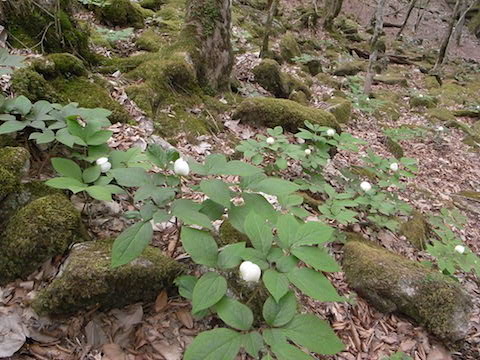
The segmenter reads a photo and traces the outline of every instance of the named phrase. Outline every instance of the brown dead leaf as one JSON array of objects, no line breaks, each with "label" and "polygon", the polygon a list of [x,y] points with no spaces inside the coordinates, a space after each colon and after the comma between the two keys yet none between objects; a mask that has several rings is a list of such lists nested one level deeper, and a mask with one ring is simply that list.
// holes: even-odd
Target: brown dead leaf
[{"label": "brown dead leaf", "polygon": [[181,360],[182,358],[182,352],[181,348],[177,345],[171,345],[164,341],[160,341],[158,342],[152,343],[152,347],[161,355],[163,356],[165,360]]},{"label": "brown dead leaf", "polygon": [[427,357],[427,360],[452,360],[452,358],[450,354],[443,346],[437,345],[430,351],[430,352]]},{"label": "brown dead leaf", "polygon": [[193,319],[189,311],[184,310],[180,310],[176,312],[176,314],[179,320],[183,325],[189,329],[193,328]]},{"label": "brown dead leaf", "polygon": [[115,344],[105,344],[102,349],[104,354],[102,360],[128,360],[127,354],[125,353],[119,345]]},{"label": "brown dead leaf", "polygon": [[163,290],[158,296],[156,299],[154,308],[156,313],[158,313],[162,311],[167,307],[168,303],[168,295],[166,290]]}]

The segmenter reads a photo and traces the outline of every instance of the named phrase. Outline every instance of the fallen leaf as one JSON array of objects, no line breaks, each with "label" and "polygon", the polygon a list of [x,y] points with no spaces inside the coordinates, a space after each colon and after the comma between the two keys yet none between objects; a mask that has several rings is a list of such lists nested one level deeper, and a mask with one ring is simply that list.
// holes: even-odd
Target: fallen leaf
[{"label": "fallen leaf", "polygon": [[158,342],[152,343],[152,347],[166,360],[181,360],[182,358],[182,350],[176,345],[170,345],[164,341],[162,341]]},{"label": "fallen leaf", "polygon": [[5,314],[0,314],[0,358],[7,357],[11,356],[22,347],[26,340],[27,335],[25,327],[23,326],[21,317],[15,313],[9,313]]},{"label": "fallen leaf", "polygon": [[184,310],[180,310],[176,312],[176,314],[179,320],[183,325],[189,329],[193,328],[193,319],[189,311]]},{"label": "fallen leaf", "polygon": [[103,360],[127,360],[127,355],[118,344],[105,344],[102,349],[104,355],[102,359]]},{"label": "fallen leaf", "polygon": [[167,290],[163,290],[158,296],[156,299],[154,308],[156,313],[158,313],[165,309],[168,304],[168,295],[166,291]]}]

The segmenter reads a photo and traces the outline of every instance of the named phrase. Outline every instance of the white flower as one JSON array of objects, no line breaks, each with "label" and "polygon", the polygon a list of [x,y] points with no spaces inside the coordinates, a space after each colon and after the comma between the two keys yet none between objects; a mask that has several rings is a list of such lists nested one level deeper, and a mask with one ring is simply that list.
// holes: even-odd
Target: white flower
[{"label": "white flower", "polygon": [[301,138],[297,138],[297,142],[300,144],[304,144],[305,142],[305,140]]},{"label": "white flower", "polygon": [[423,94],[419,94],[418,96],[419,98],[423,98],[425,96]]},{"label": "white flower", "polygon": [[311,154],[312,150],[311,152],[311,149],[305,149],[305,155],[307,155],[307,156]]},{"label": "white flower", "polygon": [[247,282],[258,282],[261,276],[261,270],[259,266],[249,261],[244,261],[240,266],[239,271],[240,269],[240,274],[242,279]]},{"label": "white flower", "polygon": [[443,126],[439,126],[439,128],[438,126],[436,130],[440,132],[444,131],[444,127]]},{"label": "white flower", "polygon": [[266,139],[266,143],[270,145],[273,145],[275,143],[275,139],[273,137],[269,137]]},{"label": "white flower", "polygon": [[463,254],[465,251],[465,247],[461,245],[457,245],[454,250],[460,254]]},{"label": "white flower", "polygon": [[335,135],[336,131],[333,129],[328,129],[326,133],[327,136],[332,137]]},{"label": "white flower", "polygon": [[365,181],[360,184],[360,188],[365,192],[366,192],[370,191],[372,187],[370,183]]},{"label": "white flower", "polygon": [[390,166],[390,171],[391,169],[394,173],[395,172],[399,170],[399,166],[398,163],[392,163]]},{"label": "white flower", "polygon": [[105,173],[109,171],[112,167],[112,166],[107,157],[102,157],[96,160],[96,164],[100,167],[102,173]]},{"label": "white flower", "polygon": [[177,175],[184,176],[188,176],[190,171],[190,169],[188,164],[184,159],[180,158],[174,162],[174,171]]}]

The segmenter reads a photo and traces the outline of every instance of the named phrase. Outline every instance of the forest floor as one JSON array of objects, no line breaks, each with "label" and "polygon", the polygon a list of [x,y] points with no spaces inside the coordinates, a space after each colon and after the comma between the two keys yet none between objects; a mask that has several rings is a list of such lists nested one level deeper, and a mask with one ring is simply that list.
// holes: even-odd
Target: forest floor
[{"label": "forest floor", "polygon": [[[152,360],[180,360],[185,348],[200,331],[214,327],[219,320],[211,319],[196,321],[190,314],[190,304],[177,296],[169,296],[163,291],[154,304],[135,304],[124,309],[101,313],[92,311],[67,319],[39,319],[27,308],[22,309],[21,316],[27,322],[34,321],[38,327],[31,340],[13,359],[26,359]],[[352,120],[342,130],[368,142],[368,148],[385,157],[392,157],[385,144],[385,125],[395,127],[410,125],[431,130],[428,134],[401,142],[405,155],[418,160],[419,170],[415,178],[408,181],[406,190],[401,193],[402,199],[424,213],[435,213],[446,204],[451,204],[459,191],[480,191],[480,166],[478,150],[462,142],[466,134],[460,129],[448,128],[440,136],[435,130],[440,123],[433,121],[426,111],[409,108],[407,89],[398,85],[374,85],[374,91],[387,91],[398,95],[399,116],[397,120],[382,119],[382,123],[373,115],[356,109]],[[321,303],[304,297],[301,302],[305,308],[329,321],[346,346],[346,350],[334,356],[325,356],[318,359],[355,360],[380,360],[400,350],[417,360],[469,360],[480,359],[480,282],[472,273],[460,273],[457,277],[474,300],[475,308],[468,335],[462,348],[451,352],[423,329],[402,316],[381,314],[359,296],[355,304],[339,303]],[[180,134],[175,137],[175,147],[182,153],[200,161],[212,152],[234,153],[237,141],[252,138],[266,130],[245,125],[231,119],[232,111],[226,111],[218,119],[223,125],[222,131],[197,137],[194,142],[189,134]],[[153,127],[150,118],[126,95],[121,74],[111,74],[106,78],[115,85],[111,95],[138,121],[138,125],[118,124],[112,126],[114,137],[110,147],[124,149],[134,145],[145,145],[151,136]],[[445,4],[437,4],[427,13],[417,33],[413,35],[411,23],[404,34],[408,40],[422,39],[423,50],[436,49],[447,27],[442,15],[449,11]],[[102,204],[96,203],[87,208],[89,229],[94,236],[105,237],[118,234],[126,225],[119,217],[119,208],[107,208]],[[401,236],[387,230],[376,232],[357,226],[353,230],[389,249],[414,260],[432,260],[427,253],[416,249]],[[234,73],[248,92],[269,94],[253,81],[252,69],[259,63],[257,46],[252,46],[236,56]],[[0,290],[0,307],[26,303],[38,286],[33,276],[31,281],[17,282]],[[479,70],[480,52],[480,40],[469,34],[464,34],[461,46],[451,46],[451,59],[461,59]],[[480,211],[467,211],[468,223],[458,234],[476,255],[480,255]],[[155,244],[167,254],[177,259],[184,258],[184,251],[176,241],[176,227],[170,227],[156,234]],[[393,65],[389,71],[408,76],[408,91],[426,92],[425,77],[416,65]],[[372,2],[345,1],[344,11],[364,26],[368,25],[374,10]],[[334,89],[314,81],[310,106],[325,108],[324,95],[333,93]],[[357,153],[339,152],[333,160],[333,165],[359,164],[366,151],[367,145]],[[352,294],[343,273],[339,272],[328,276],[341,295]],[[296,33],[299,39],[304,36],[333,40],[319,28],[304,29]],[[285,2],[285,12],[292,13],[306,1],[294,0]],[[124,42],[122,52],[128,56],[136,53],[133,43],[129,40]],[[342,244],[334,244],[329,249],[341,263],[342,255]],[[395,16],[388,17],[387,22],[400,23],[406,13],[404,8]],[[284,64],[281,70],[295,74],[301,70],[298,65]],[[56,273],[59,263],[45,265],[41,273]],[[471,127],[475,121],[469,118],[456,118]],[[443,107],[451,111],[459,108],[458,103]],[[8,78],[3,77],[2,88],[9,89]],[[396,29],[387,29],[387,34],[393,38]],[[272,47],[277,48],[279,38],[274,38]],[[220,101],[228,103],[229,97],[219,97]],[[184,188],[185,194],[190,192],[188,182]],[[244,353],[238,359],[250,359]]]}]

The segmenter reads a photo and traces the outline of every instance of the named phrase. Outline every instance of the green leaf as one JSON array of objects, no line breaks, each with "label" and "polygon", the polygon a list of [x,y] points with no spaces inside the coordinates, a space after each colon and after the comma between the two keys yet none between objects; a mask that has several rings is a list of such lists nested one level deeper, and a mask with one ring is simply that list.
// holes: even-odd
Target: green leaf
[{"label": "green leaf", "polygon": [[27,122],[23,122],[14,120],[9,120],[11,121],[7,121],[1,125],[0,126],[0,134],[6,134],[15,132],[23,130],[28,124]]},{"label": "green leaf", "polygon": [[86,183],[92,183],[96,181],[100,176],[101,174],[101,170],[100,166],[96,165],[91,167],[90,167],[83,171],[82,178],[83,176],[83,181]]},{"label": "green leaf", "polygon": [[62,189],[67,189],[73,192],[73,193],[77,193],[85,190],[88,186],[80,181],[77,180],[69,177],[58,177],[49,180],[45,182],[45,184],[53,188]]},{"label": "green leaf", "polygon": [[329,255],[326,249],[322,247],[299,247],[292,250],[292,254],[297,257],[305,263],[311,266],[315,269],[319,271],[330,272],[337,272],[341,270],[340,267],[333,257]]},{"label": "green leaf", "polygon": [[116,267],[127,264],[141,255],[152,239],[153,235],[153,230],[150,222],[140,222],[127,229],[118,236],[114,242],[112,252],[112,259],[111,266],[115,268]]},{"label": "green leaf", "polygon": [[193,291],[192,301],[193,313],[196,313],[203,310],[207,309],[211,307],[221,300],[225,294],[227,290],[227,283],[225,278],[213,272],[210,272],[203,275],[197,282]]},{"label": "green leaf", "polygon": [[344,345],[336,335],[328,323],[311,314],[299,314],[287,325],[285,327],[284,333],[287,337],[298,345],[304,347],[313,352],[324,355],[332,355],[344,350]]},{"label": "green leaf", "polygon": [[243,337],[244,335],[233,330],[222,328],[218,328],[216,329],[200,333],[188,347],[183,358],[185,360],[234,360],[240,349]]},{"label": "green leaf", "polygon": [[279,272],[286,273],[292,271],[297,265],[299,261],[298,258],[292,255],[286,255],[288,256],[283,256],[279,259],[276,262],[276,266]]},{"label": "green leaf", "polygon": [[193,290],[198,280],[196,277],[188,275],[183,275],[181,276],[176,278],[174,282],[175,284],[178,288],[180,296],[181,296],[189,300],[192,300],[193,294]]},{"label": "green leaf", "polygon": [[191,256],[194,261],[198,264],[214,267],[217,265],[218,247],[212,236],[207,232],[183,226],[181,230],[181,240],[184,248]]},{"label": "green leaf", "polygon": [[208,229],[213,229],[210,219],[205,215],[199,212],[201,205],[194,202],[190,200],[184,199],[179,199],[173,202],[172,209],[172,214],[177,217],[181,220],[186,224],[193,225],[198,225],[204,227]]},{"label": "green leaf", "polygon": [[226,164],[222,173],[224,175],[242,176],[243,177],[255,175],[262,172],[263,171],[259,168],[244,162],[242,161],[234,160],[232,161],[231,161]]},{"label": "green leaf", "polygon": [[275,327],[279,327],[283,326],[292,320],[297,312],[297,303],[295,294],[291,290],[287,294],[282,297],[278,303],[274,299],[273,297],[269,297],[266,301],[263,307],[263,316],[266,322],[271,326]]},{"label": "green leaf", "polygon": [[278,272],[272,269],[269,269],[264,272],[263,277],[263,281],[266,287],[277,303],[288,291],[289,289],[289,281],[286,275]]},{"label": "green leaf", "polygon": [[54,141],[55,139],[55,133],[51,130],[48,130],[48,129],[43,132],[38,132],[30,134],[29,139],[30,140],[36,140],[37,145],[38,144],[46,144]]},{"label": "green leaf", "polygon": [[240,243],[228,245],[222,250],[218,256],[218,260],[217,264],[220,269],[230,269],[239,266],[242,261],[242,254],[245,248],[245,242]]},{"label": "green leaf", "polygon": [[23,95],[18,97],[14,100],[14,109],[18,111],[21,115],[26,115],[30,112],[32,108],[32,104],[30,100]]},{"label": "green leaf", "polygon": [[262,192],[268,194],[279,196],[290,194],[298,190],[300,186],[296,184],[289,181],[277,178],[269,177],[252,186],[251,190]]},{"label": "green leaf", "polygon": [[263,339],[261,335],[256,331],[255,331],[243,335],[242,344],[242,346],[249,355],[256,359],[258,359],[258,355],[260,351],[262,351],[265,347]]},{"label": "green leaf", "polygon": [[259,194],[255,194],[243,193],[242,196],[244,200],[244,206],[232,206],[229,212],[229,219],[233,227],[239,231],[245,233],[244,225],[247,216],[250,212],[255,211],[261,214],[273,223],[275,223],[278,215],[273,207],[263,196]]},{"label": "green leaf", "polygon": [[57,132],[55,136],[57,141],[71,148],[72,148],[79,138],[74,136],[69,133],[68,129],[65,128],[58,131]]},{"label": "green leaf", "polygon": [[327,278],[321,273],[311,269],[305,268],[294,268],[291,272],[287,273],[288,278],[292,284],[293,284],[306,295],[316,300],[325,302],[346,301],[344,297],[339,296],[336,290]]},{"label": "green leaf", "polygon": [[200,184],[200,189],[212,200],[220,204],[226,208],[230,208],[232,204],[231,205],[231,200],[230,191],[227,184],[222,181],[217,179],[211,180],[202,180]]},{"label": "green leaf", "polygon": [[60,158],[52,158],[51,161],[54,168],[57,172],[65,177],[67,177],[75,179],[82,183],[83,178],[82,177],[82,171],[79,165],[73,161],[68,159]]},{"label": "green leaf", "polygon": [[300,228],[300,224],[293,215],[283,215],[279,217],[277,223],[277,231],[279,239],[279,245],[284,249],[289,249],[296,239],[296,235]]},{"label": "green leaf", "polygon": [[277,358],[277,360],[314,360],[313,358],[304,352],[294,346],[287,343],[276,343],[271,346],[271,350],[273,351]]},{"label": "green leaf", "polygon": [[215,306],[215,310],[217,311],[219,317],[223,321],[229,326],[239,330],[245,331],[250,329],[253,323],[253,314],[249,307],[243,304],[236,300],[230,298],[225,295]]},{"label": "green leaf", "polygon": [[296,246],[309,245],[322,244],[330,241],[333,234],[333,228],[322,223],[318,222],[307,222],[301,226],[292,245]]},{"label": "green leaf", "polygon": [[111,136],[112,136],[113,132],[108,130],[101,130],[96,132],[92,135],[87,138],[86,141],[87,144],[93,146],[99,145],[107,143]]},{"label": "green leaf", "polygon": [[260,251],[264,254],[267,255],[272,245],[273,239],[272,229],[270,227],[266,222],[266,219],[262,216],[258,215],[256,212],[252,211],[246,218],[244,226],[245,232],[251,241],[254,248]]},{"label": "green leaf", "polygon": [[124,193],[123,189],[115,185],[97,185],[89,187],[86,190],[89,195],[93,198],[95,199],[109,202],[112,201],[112,196],[113,194],[117,194]]},{"label": "green leaf", "polygon": [[248,247],[243,250],[241,255],[242,259],[246,261],[250,261],[257,265],[262,269],[260,270],[265,270],[269,268],[269,264],[266,260],[266,256],[260,251],[253,248]]},{"label": "green leaf", "polygon": [[114,177],[116,181],[120,186],[131,187],[140,187],[144,185],[150,184],[151,179],[149,175],[143,168],[136,167],[124,168],[113,169],[109,171]]},{"label": "green leaf", "polygon": [[223,215],[225,211],[225,207],[209,199],[206,199],[202,204],[200,211],[203,214],[207,215],[211,221],[220,220]]}]

